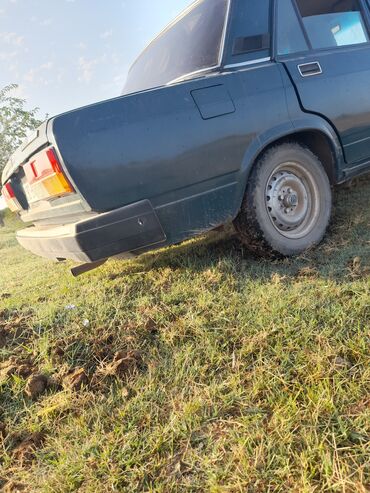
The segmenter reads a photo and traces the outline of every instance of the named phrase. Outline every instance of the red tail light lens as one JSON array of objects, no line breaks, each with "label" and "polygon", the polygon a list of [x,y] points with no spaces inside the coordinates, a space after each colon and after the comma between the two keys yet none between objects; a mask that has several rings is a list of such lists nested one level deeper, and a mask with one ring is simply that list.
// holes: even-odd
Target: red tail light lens
[{"label": "red tail light lens", "polygon": [[74,192],[73,188],[68,181],[63,172],[56,153],[52,147],[42,151],[33,157],[34,158],[23,166],[27,181],[27,182],[31,187],[32,195],[36,200],[40,200],[63,195]]},{"label": "red tail light lens", "polygon": [[13,189],[10,183],[6,183],[8,184],[5,184],[1,191],[6,203],[10,210],[14,212],[18,211],[22,208],[21,207],[16,197]]},{"label": "red tail light lens", "polygon": [[46,152],[48,159],[55,173],[60,173],[62,172],[54,149],[52,148],[51,148],[46,151]]},{"label": "red tail light lens", "polygon": [[8,183],[3,187],[2,192],[3,195],[6,200],[10,200],[15,198],[15,194],[13,189],[10,183]]}]

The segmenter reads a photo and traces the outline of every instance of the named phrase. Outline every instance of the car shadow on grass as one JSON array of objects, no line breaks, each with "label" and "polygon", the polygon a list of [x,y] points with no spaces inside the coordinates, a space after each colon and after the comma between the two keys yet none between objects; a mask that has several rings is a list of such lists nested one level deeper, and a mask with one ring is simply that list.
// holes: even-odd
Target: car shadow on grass
[{"label": "car shadow on grass", "polygon": [[213,231],[208,234],[175,246],[144,255],[131,262],[127,262],[123,265],[118,261],[115,278],[132,274],[148,272],[153,269],[170,268],[174,270],[183,270],[201,272],[217,266],[234,272],[236,276],[244,276],[266,280],[275,275],[287,278],[306,277],[331,279],[337,282],[345,282],[370,275],[370,178],[368,177],[350,185],[339,187],[335,190],[333,218],[326,237],[320,246],[296,258],[261,258],[250,252],[239,240],[232,225],[225,227],[224,231]]}]

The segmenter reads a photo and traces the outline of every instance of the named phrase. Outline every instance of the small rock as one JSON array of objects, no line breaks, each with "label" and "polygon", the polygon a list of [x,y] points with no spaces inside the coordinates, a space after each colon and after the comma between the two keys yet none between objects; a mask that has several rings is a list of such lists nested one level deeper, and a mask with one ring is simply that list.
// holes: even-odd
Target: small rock
[{"label": "small rock", "polygon": [[84,319],[82,323],[85,328],[88,328],[90,325],[90,321],[88,319]]},{"label": "small rock", "polygon": [[81,390],[82,387],[87,386],[89,382],[88,377],[84,369],[82,368],[77,368],[70,373],[64,378],[63,383],[64,387],[67,388],[71,389],[73,391],[77,391]]},{"label": "small rock", "polygon": [[48,379],[45,375],[39,374],[35,375],[32,375],[29,379],[26,385],[25,392],[27,396],[33,400],[35,400],[41,395],[44,393],[47,387],[48,383]]}]

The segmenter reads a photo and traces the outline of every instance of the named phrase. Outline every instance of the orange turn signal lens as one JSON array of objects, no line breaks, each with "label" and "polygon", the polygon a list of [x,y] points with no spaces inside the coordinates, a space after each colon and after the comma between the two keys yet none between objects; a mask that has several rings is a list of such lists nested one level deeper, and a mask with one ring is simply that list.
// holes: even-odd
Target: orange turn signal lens
[{"label": "orange turn signal lens", "polygon": [[73,192],[71,185],[67,181],[62,173],[58,173],[45,179],[42,184],[48,192],[50,196],[60,195]]}]

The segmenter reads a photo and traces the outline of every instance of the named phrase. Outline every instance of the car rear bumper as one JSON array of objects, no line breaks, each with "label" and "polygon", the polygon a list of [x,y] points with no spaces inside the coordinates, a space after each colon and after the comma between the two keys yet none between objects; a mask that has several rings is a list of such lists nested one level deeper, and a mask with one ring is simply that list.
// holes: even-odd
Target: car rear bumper
[{"label": "car rear bumper", "polygon": [[149,200],[145,200],[107,213],[100,214],[73,224],[44,228],[34,226],[18,232],[17,239],[23,247],[40,256],[56,260],[69,259],[79,262],[96,262],[120,254],[134,255],[160,246],[166,242],[166,236],[156,214]]}]

